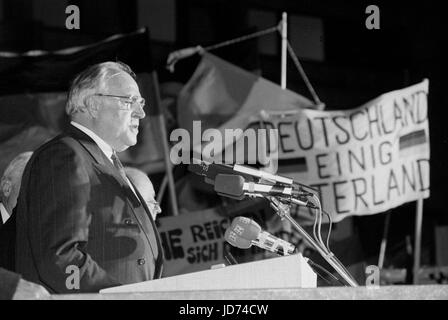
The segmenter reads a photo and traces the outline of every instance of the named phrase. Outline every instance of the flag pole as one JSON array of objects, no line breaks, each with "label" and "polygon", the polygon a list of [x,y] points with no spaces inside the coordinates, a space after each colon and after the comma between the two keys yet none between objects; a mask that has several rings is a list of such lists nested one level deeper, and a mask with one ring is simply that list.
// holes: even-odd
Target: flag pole
[{"label": "flag pole", "polygon": [[391,217],[391,213],[387,210],[386,214],[384,226],[383,231],[383,235],[380,247],[380,250],[378,264],[378,268],[381,270],[383,268],[385,259],[385,255],[386,251],[388,234],[389,230],[389,226]]},{"label": "flag pole", "polygon": [[164,156],[164,161],[169,193],[170,195],[170,201],[172,212],[174,216],[178,216],[180,214],[178,213],[177,198],[175,188],[175,183],[172,170],[173,170],[173,166],[170,160],[170,152],[168,143],[168,139],[165,122],[161,105],[161,102],[158,77],[156,70],[151,73],[153,86],[154,88],[153,97],[155,105],[154,107],[159,110],[158,120],[159,120],[161,139],[163,148]]},{"label": "flag pole", "polygon": [[413,284],[418,284],[419,282],[420,260],[421,258],[421,237],[422,231],[423,209],[423,197],[417,200],[415,224],[415,229],[414,250],[414,254],[413,277]]},{"label": "flag pole", "polygon": [[281,49],[282,47],[281,54],[281,87],[282,89],[286,89],[287,77],[287,47],[288,43],[287,38],[287,13],[283,11],[282,15],[281,30],[281,36],[282,42]]}]

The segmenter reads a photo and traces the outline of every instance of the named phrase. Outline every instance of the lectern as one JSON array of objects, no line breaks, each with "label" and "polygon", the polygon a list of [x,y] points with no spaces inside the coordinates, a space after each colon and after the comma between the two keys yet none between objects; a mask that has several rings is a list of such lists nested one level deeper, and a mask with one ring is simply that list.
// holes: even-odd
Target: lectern
[{"label": "lectern", "polygon": [[258,289],[315,288],[317,285],[317,276],[308,264],[307,259],[300,254],[296,254],[257,261],[228,266],[220,268],[191,273],[138,283],[109,288],[101,290],[100,293],[120,293],[166,291],[219,290]]}]

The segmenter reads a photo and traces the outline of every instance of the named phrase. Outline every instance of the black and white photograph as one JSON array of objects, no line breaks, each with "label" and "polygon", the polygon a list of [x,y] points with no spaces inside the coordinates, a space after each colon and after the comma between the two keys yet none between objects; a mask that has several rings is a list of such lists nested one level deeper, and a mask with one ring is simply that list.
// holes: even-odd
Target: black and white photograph
[{"label": "black and white photograph", "polygon": [[447,59],[444,10],[441,2],[281,0],[0,0],[0,300],[117,300],[178,301],[166,311],[177,318],[275,317],[279,309],[275,301],[288,300],[292,313],[296,308],[293,300],[448,300],[448,204],[445,200],[448,180]]}]

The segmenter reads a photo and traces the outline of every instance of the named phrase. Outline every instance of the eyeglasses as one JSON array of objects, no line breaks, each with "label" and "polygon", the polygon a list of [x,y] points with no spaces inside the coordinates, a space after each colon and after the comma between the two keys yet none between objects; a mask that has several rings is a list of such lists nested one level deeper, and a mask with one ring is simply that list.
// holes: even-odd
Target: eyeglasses
[{"label": "eyeglasses", "polygon": [[161,212],[162,210],[159,203],[155,200],[146,200],[146,203],[150,209],[154,210],[156,213],[157,214]]},{"label": "eyeglasses", "polygon": [[98,93],[96,93],[92,95],[96,95],[94,96],[110,97],[120,99],[120,101],[124,102],[124,109],[127,110],[131,110],[132,106],[137,104],[139,107],[143,109],[145,105],[145,99],[141,97],[137,96],[126,96],[114,95]]}]

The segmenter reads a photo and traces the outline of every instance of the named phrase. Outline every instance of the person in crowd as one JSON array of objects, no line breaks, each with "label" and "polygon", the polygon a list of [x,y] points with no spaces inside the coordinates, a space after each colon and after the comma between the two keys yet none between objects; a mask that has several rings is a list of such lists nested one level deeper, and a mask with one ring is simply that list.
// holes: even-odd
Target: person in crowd
[{"label": "person in crowd", "polygon": [[125,172],[127,176],[131,182],[139,192],[145,201],[146,205],[147,205],[150,212],[154,221],[156,220],[157,215],[161,213],[161,208],[159,204],[155,199],[155,192],[154,187],[151,181],[147,175],[142,171],[136,168],[130,167],[125,167]]},{"label": "person in crowd", "polygon": [[105,62],[91,66],[76,76],[71,85],[65,110],[71,119],[69,130],[36,149],[25,170],[17,204],[16,271],[25,279],[42,285],[52,293],[70,293],[97,292],[101,289],[160,278],[163,270],[163,251],[158,231],[143,198],[127,177],[117,154],[136,144],[140,120],[145,117],[145,100],[141,96],[135,75],[128,65],[120,62]]},{"label": "person in crowd", "polygon": [[32,154],[30,150],[29,152],[25,152],[18,155],[12,160],[6,168],[0,180],[0,206],[1,218],[0,225],[5,224],[11,215],[16,205],[19,192],[21,184],[21,181],[24,169]]},{"label": "person in crowd", "polygon": [[15,253],[16,227],[16,218],[14,213],[21,184],[22,177],[25,167],[33,152],[29,151],[18,154],[9,164],[8,164],[0,180],[0,267],[6,268],[8,270],[13,271],[15,268]]}]

